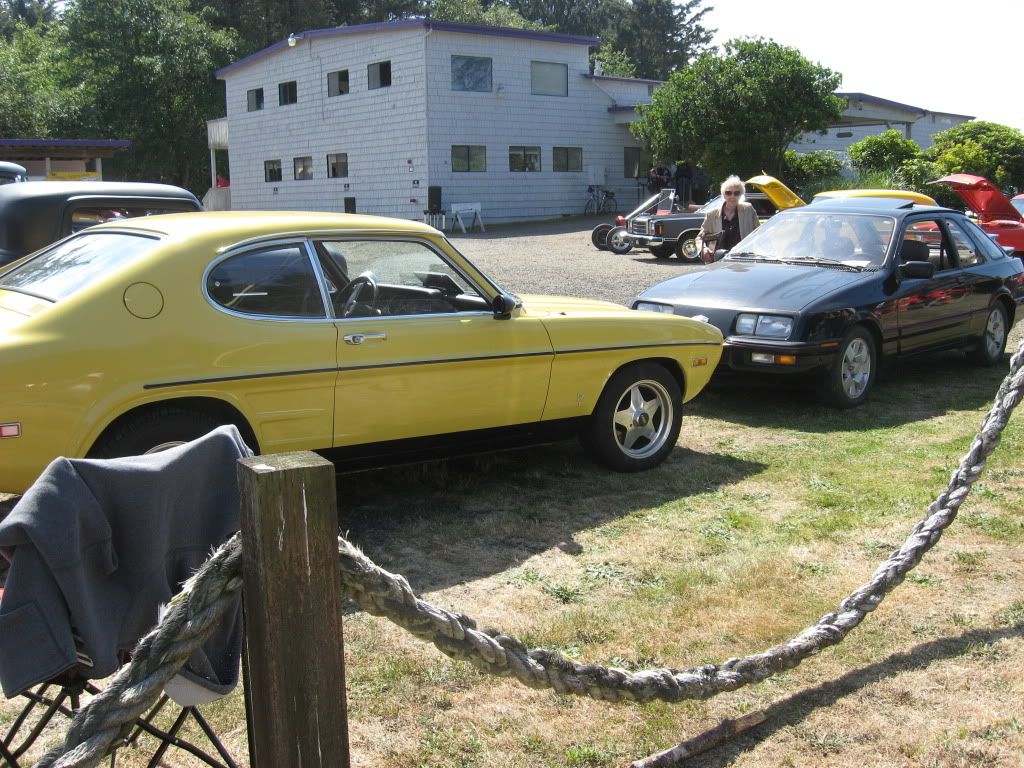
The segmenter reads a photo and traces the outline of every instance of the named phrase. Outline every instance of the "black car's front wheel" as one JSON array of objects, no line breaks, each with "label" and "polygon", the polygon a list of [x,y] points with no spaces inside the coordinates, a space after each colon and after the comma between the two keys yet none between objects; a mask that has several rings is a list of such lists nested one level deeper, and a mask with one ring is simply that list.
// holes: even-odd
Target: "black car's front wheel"
[{"label": "black car's front wheel", "polygon": [[653,468],[664,460],[675,445],[681,428],[681,392],[678,382],[664,367],[655,363],[644,362],[632,364],[616,372],[609,380],[580,436],[584,449],[595,461],[616,471],[631,472]]},{"label": "black car's front wheel", "polygon": [[696,238],[697,232],[685,232],[678,238],[675,249],[676,256],[682,261],[686,263],[701,263],[700,252]]},{"label": "black car's front wheel", "polygon": [[1000,304],[995,304],[990,308],[983,332],[976,346],[969,356],[972,362],[981,365],[989,366],[994,365],[1001,361],[1006,347],[1009,329],[1006,309]]},{"label": "black car's front wheel", "polygon": [[851,408],[862,404],[866,399],[874,383],[877,373],[877,353],[874,339],[866,328],[858,326],[850,330],[844,338],[828,373],[820,388],[819,394],[825,404],[840,408]]},{"label": "black car's front wheel", "polygon": [[674,254],[674,245],[661,245],[659,246],[651,246],[649,249],[653,256],[659,259],[668,259]]},{"label": "black car's front wheel", "polygon": [[620,226],[612,229],[608,234],[606,238],[606,244],[609,250],[619,255],[628,253],[632,249],[633,244],[625,228]]}]

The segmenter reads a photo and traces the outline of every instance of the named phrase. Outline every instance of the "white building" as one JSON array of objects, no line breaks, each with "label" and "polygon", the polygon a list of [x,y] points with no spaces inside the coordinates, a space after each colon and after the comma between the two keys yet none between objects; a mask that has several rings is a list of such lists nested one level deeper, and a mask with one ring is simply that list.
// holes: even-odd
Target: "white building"
[{"label": "white building", "polygon": [[823,134],[807,133],[789,148],[799,153],[827,150],[838,152],[844,156],[849,145],[868,136],[873,136],[890,129],[900,130],[906,138],[914,140],[924,150],[933,145],[934,134],[971,120],[972,116],[935,112],[862,93],[838,92],[834,95],[846,100],[846,106],[840,119]]},{"label": "white building", "polygon": [[485,222],[548,218],[583,211],[589,184],[598,183],[617,193],[621,208],[631,208],[638,194],[636,177],[647,172],[640,145],[628,130],[636,104],[649,102],[656,82],[589,75],[589,49],[600,42],[595,38],[528,30],[498,28],[430,20],[410,20],[303,32],[217,71],[226,84],[226,117],[209,125],[211,151],[227,148],[231,175],[230,207],[237,209],[306,209],[371,213],[419,220],[428,206],[428,187],[441,187],[441,207],[449,210],[453,203],[480,203]]}]

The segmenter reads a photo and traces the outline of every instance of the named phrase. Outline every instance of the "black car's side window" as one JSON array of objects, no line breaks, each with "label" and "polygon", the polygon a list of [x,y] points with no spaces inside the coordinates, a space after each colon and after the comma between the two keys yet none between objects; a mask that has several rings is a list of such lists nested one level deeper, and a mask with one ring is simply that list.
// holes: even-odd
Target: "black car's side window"
[{"label": "black car's side window", "polygon": [[251,250],[232,256],[217,264],[209,273],[206,283],[207,293],[213,301],[226,309],[250,315],[303,318],[325,318],[326,314],[318,282],[305,248],[299,243]]},{"label": "black car's side window", "polygon": [[982,262],[977,248],[960,226],[955,221],[947,220],[946,224],[950,241],[950,248],[956,258],[956,262],[962,268],[974,266]]},{"label": "black car's side window", "polygon": [[909,260],[926,260],[931,262],[934,266],[936,273],[952,268],[953,264],[950,252],[943,236],[943,231],[938,221],[933,219],[911,221],[907,226],[903,238],[904,242],[901,248],[901,261],[905,262]]}]

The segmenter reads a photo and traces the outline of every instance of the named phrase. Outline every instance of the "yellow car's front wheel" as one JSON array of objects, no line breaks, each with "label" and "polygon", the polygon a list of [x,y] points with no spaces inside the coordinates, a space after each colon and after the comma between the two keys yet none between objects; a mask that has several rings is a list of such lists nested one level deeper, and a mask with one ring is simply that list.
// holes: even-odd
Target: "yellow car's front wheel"
[{"label": "yellow car's front wheel", "polygon": [[610,378],[588,422],[581,432],[581,441],[588,454],[596,461],[614,470],[628,472],[645,470],[660,464],[674,447],[681,428],[681,394],[678,382],[663,366],[652,362],[643,362],[630,365],[618,371]]}]

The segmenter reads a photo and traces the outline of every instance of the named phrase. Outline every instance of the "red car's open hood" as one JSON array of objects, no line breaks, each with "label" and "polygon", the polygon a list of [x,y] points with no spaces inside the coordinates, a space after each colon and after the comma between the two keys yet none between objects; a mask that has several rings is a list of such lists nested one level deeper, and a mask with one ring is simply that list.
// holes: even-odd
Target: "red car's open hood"
[{"label": "red car's open hood", "polygon": [[970,174],[959,173],[945,176],[932,183],[945,183],[961,197],[970,209],[976,212],[982,222],[997,220],[1022,221],[1022,216],[999,189],[986,178]]}]

